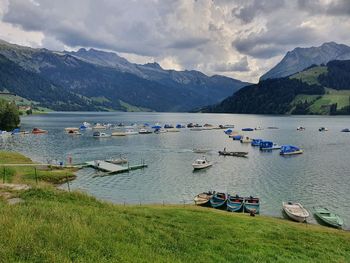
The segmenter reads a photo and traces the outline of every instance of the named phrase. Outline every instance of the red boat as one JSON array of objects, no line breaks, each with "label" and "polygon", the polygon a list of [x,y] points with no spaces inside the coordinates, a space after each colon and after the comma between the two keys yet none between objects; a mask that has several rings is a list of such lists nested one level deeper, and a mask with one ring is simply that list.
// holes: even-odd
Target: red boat
[{"label": "red boat", "polygon": [[48,131],[37,128],[33,128],[32,133],[33,134],[47,134],[48,132]]}]

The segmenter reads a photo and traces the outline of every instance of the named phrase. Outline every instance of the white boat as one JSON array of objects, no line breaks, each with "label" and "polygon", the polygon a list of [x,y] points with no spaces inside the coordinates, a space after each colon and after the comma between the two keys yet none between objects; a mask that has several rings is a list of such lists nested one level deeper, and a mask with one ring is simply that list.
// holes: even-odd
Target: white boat
[{"label": "white boat", "polygon": [[126,135],[125,131],[114,131],[116,132],[112,132],[111,136],[126,136]]},{"label": "white boat", "polygon": [[302,126],[298,126],[300,127],[297,127],[297,131],[304,131],[306,128]]},{"label": "white boat", "polygon": [[67,127],[69,128],[65,128],[65,131],[68,133],[72,131],[77,131],[80,129],[76,127]]},{"label": "white boat", "polygon": [[92,129],[97,130],[103,130],[107,129],[107,127],[103,125],[99,124],[101,123],[96,123],[93,127]]},{"label": "white boat", "polygon": [[242,143],[251,143],[252,141],[253,140],[249,137],[244,137],[239,141]]},{"label": "white boat", "polygon": [[98,138],[106,138],[112,136],[103,132],[94,132],[93,135],[93,137]]},{"label": "white boat", "polygon": [[320,127],[319,130],[321,132],[329,131],[328,130],[328,128],[324,127]]},{"label": "white boat", "polygon": [[154,133],[158,134],[162,133],[166,133],[168,131],[166,129],[162,128],[157,128],[159,129],[155,129],[154,132]]},{"label": "white boat", "polygon": [[150,134],[153,132],[145,128],[141,128],[139,131],[139,134]]},{"label": "white boat", "polygon": [[288,216],[290,218],[295,221],[300,222],[304,222],[309,217],[309,213],[300,203],[288,202],[283,202],[282,205],[284,211]]},{"label": "white boat", "polygon": [[125,134],[128,135],[136,135],[139,133],[133,129],[126,129]]},{"label": "white boat", "polygon": [[192,162],[193,169],[196,170],[202,169],[212,166],[212,163],[208,161],[207,161],[205,157],[200,158],[202,159],[197,159],[193,164]]}]

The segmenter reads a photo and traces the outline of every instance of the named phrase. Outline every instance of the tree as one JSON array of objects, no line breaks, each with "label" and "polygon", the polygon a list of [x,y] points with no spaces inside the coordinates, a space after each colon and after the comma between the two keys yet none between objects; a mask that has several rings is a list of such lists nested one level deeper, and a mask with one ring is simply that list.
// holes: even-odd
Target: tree
[{"label": "tree", "polygon": [[4,100],[0,100],[0,130],[4,130],[9,131],[19,126],[20,122],[19,112],[15,103],[13,102],[9,102]]}]

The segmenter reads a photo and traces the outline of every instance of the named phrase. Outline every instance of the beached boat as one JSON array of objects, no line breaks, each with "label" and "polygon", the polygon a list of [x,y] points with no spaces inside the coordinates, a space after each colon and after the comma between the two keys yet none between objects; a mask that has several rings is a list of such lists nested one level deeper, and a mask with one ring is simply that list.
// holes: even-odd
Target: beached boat
[{"label": "beached boat", "polygon": [[302,154],[303,152],[303,150],[295,146],[289,145],[283,145],[282,147],[281,145],[280,155],[285,155],[283,156],[292,155]]},{"label": "beached boat", "polygon": [[249,152],[234,152],[226,151],[225,149],[222,151],[217,152],[220,154],[218,155],[227,156],[242,157],[247,157],[248,153]]},{"label": "beached boat", "polygon": [[240,195],[228,195],[227,202],[227,210],[233,212],[239,212],[243,211],[244,203],[244,198],[239,196]]},{"label": "beached boat", "polygon": [[260,146],[261,142],[263,142],[263,140],[261,139],[252,139],[251,146],[258,147]]},{"label": "beached boat", "polygon": [[205,159],[207,158],[203,157],[201,159],[197,159],[193,164],[192,162],[192,166],[194,170],[204,169],[209,167],[212,166],[212,163]]},{"label": "beached boat", "polygon": [[252,139],[246,136],[246,137],[241,138],[240,142],[243,143],[251,143],[252,141]]},{"label": "beached boat", "polygon": [[300,127],[297,127],[297,131],[302,131],[306,130],[306,128],[302,126],[298,126]]},{"label": "beached boat", "polygon": [[155,129],[154,132],[156,134],[166,133],[168,131],[166,129],[162,128],[157,128],[159,129]]},{"label": "beached boat", "polygon": [[346,128],[344,129],[342,129],[341,132],[350,132],[350,129]]},{"label": "beached boat", "polygon": [[139,134],[152,134],[152,131],[149,130],[145,128],[141,128],[139,131]]},{"label": "beached boat", "polygon": [[274,150],[281,149],[281,146],[277,144],[270,141],[262,141],[260,144],[260,150],[263,151],[269,151]]},{"label": "beached boat", "polygon": [[101,132],[97,131],[93,133],[93,137],[96,138],[106,138],[112,136],[103,132]]},{"label": "beached boat", "polygon": [[328,130],[328,128],[324,127],[320,127],[319,130],[321,132],[329,131]]},{"label": "beached boat", "polygon": [[225,193],[215,193],[210,199],[210,205],[214,208],[219,208],[223,209],[226,208],[227,200],[227,194]]},{"label": "beached boat", "polygon": [[47,134],[48,132],[49,131],[37,128],[33,128],[32,133],[33,134]]},{"label": "beached boat", "polygon": [[295,221],[300,222],[305,222],[308,217],[309,217],[309,213],[300,203],[290,202],[283,202],[282,204],[283,210],[289,218]]},{"label": "beached boat", "polygon": [[215,190],[214,192],[208,191],[210,192],[204,192],[199,194],[194,197],[194,201],[196,205],[205,206],[210,206],[210,200],[213,195],[214,193],[215,195]]},{"label": "beached boat", "polygon": [[242,131],[254,131],[254,129],[252,128],[242,128]]},{"label": "beached boat", "polygon": [[329,226],[337,228],[342,228],[342,227],[344,223],[343,219],[338,215],[329,211],[327,208],[319,207],[314,207],[315,212],[315,216],[323,222]]},{"label": "beached boat", "polygon": [[247,213],[259,214],[260,210],[260,202],[259,198],[250,196],[251,197],[248,197],[244,198],[244,211]]}]

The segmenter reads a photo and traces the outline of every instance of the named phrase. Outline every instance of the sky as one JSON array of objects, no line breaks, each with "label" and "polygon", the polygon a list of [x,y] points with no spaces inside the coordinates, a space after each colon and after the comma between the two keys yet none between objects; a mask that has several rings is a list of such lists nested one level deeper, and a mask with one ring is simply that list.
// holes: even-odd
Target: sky
[{"label": "sky", "polygon": [[333,41],[350,45],[350,0],[71,0],[67,1],[57,0],[0,0],[0,38],[11,43],[60,51],[64,50],[75,50],[82,47],[113,51],[135,63],[158,62],[163,68],[181,70],[199,70],[209,75],[219,74],[250,82],[256,82],[260,76],[280,61],[287,51],[300,47],[318,46],[325,42]]}]

